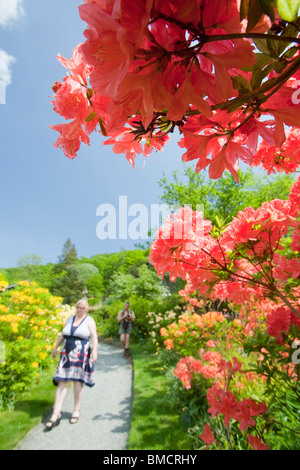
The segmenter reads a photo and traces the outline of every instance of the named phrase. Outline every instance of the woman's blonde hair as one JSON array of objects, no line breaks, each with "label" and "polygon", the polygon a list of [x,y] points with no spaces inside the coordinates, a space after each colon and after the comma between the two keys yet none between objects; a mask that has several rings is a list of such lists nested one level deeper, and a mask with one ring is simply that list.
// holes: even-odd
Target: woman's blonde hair
[{"label": "woman's blonde hair", "polygon": [[76,304],[75,305],[76,308],[78,305],[84,305],[87,312],[88,310],[89,312],[89,305],[87,299],[83,298],[83,299],[78,300]]}]

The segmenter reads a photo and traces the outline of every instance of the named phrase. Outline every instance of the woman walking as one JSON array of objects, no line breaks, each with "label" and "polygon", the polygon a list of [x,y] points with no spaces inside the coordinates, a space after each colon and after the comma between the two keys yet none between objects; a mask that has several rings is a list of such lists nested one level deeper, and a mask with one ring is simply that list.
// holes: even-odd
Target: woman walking
[{"label": "woman walking", "polygon": [[[57,348],[63,343],[57,370],[54,377],[53,382],[57,387],[52,416],[46,424],[46,429],[50,430],[60,423],[62,405],[67,392],[67,382],[72,380],[74,388],[74,409],[69,423],[74,424],[78,421],[80,413],[80,402],[84,385],[91,387],[95,384],[94,379],[94,363],[97,358],[97,352],[98,342],[96,326],[94,319],[88,315],[89,307],[88,303],[86,299],[81,299],[76,304],[76,314],[68,319],[57,341],[51,356],[55,358],[57,354]],[[90,345],[90,339],[92,346],[92,351]]]}]

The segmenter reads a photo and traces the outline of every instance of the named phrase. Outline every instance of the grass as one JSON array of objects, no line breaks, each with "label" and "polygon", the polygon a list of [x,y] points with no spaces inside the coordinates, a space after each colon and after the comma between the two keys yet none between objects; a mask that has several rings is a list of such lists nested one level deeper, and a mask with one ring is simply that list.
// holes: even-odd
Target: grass
[{"label": "grass", "polygon": [[23,395],[21,399],[15,403],[14,410],[0,412],[0,450],[13,450],[17,444],[21,441],[32,428],[40,422],[42,416],[46,414],[53,404],[56,390],[54,386],[52,386],[52,379],[54,372],[51,368],[50,370],[42,371],[39,383],[33,387]]},{"label": "grass", "polygon": [[128,448],[131,450],[191,450],[187,428],[182,422],[179,415],[170,402],[166,400],[166,382],[155,354],[150,353],[141,346],[136,344],[131,344],[130,349],[133,357],[134,365],[134,394],[131,429],[128,441]]}]

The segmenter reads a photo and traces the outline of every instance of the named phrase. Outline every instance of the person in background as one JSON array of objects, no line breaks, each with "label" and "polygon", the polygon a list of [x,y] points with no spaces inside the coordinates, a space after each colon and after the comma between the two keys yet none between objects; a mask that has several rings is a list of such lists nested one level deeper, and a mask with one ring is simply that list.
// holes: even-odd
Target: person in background
[{"label": "person in background", "polygon": [[[54,377],[53,382],[57,387],[54,405],[52,415],[50,419],[46,424],[46,430],[50,430],[60,423],[62,405],[67,392],[67,382],[72,381],[74,385],[74,410],[69,423],[74,424],[78,421],[80,412],[80,402],[84,385],[91,387],[95,385],[94,378],[94,363],[97,359],[97,354],[98,340],[95,320],[88,315],[89,309],[89,305],[86,299],[81,299],[76,304],[76,315],[69,317],[57,341],[51,356],[55,358],[57,354],[57,348],[63,344],[57,369]],[[91,350],[90,340],[92,345]]]},{"label": "person in background", "polygon": [[132,325],[135,320],[134,312],[130,310],[130,304],[127,300],[124,305],[124,309],[120,311],[118,315],[117,320],[120,325],[119,328],[120,340],[124,348],[124,358],[128,358],[130,355],[129,346],[130,336],[132,332]]}]

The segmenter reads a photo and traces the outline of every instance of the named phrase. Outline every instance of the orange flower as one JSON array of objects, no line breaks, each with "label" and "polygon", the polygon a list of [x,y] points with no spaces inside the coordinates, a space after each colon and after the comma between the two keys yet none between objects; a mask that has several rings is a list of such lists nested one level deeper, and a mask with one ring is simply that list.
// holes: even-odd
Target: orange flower
[{"label": "orange flower", "polygon": [[171,339],[167,339],[164,341],[164,345],[165,345],[167,350],[169,350],[173,348],[174,348],[173,340]]}]

